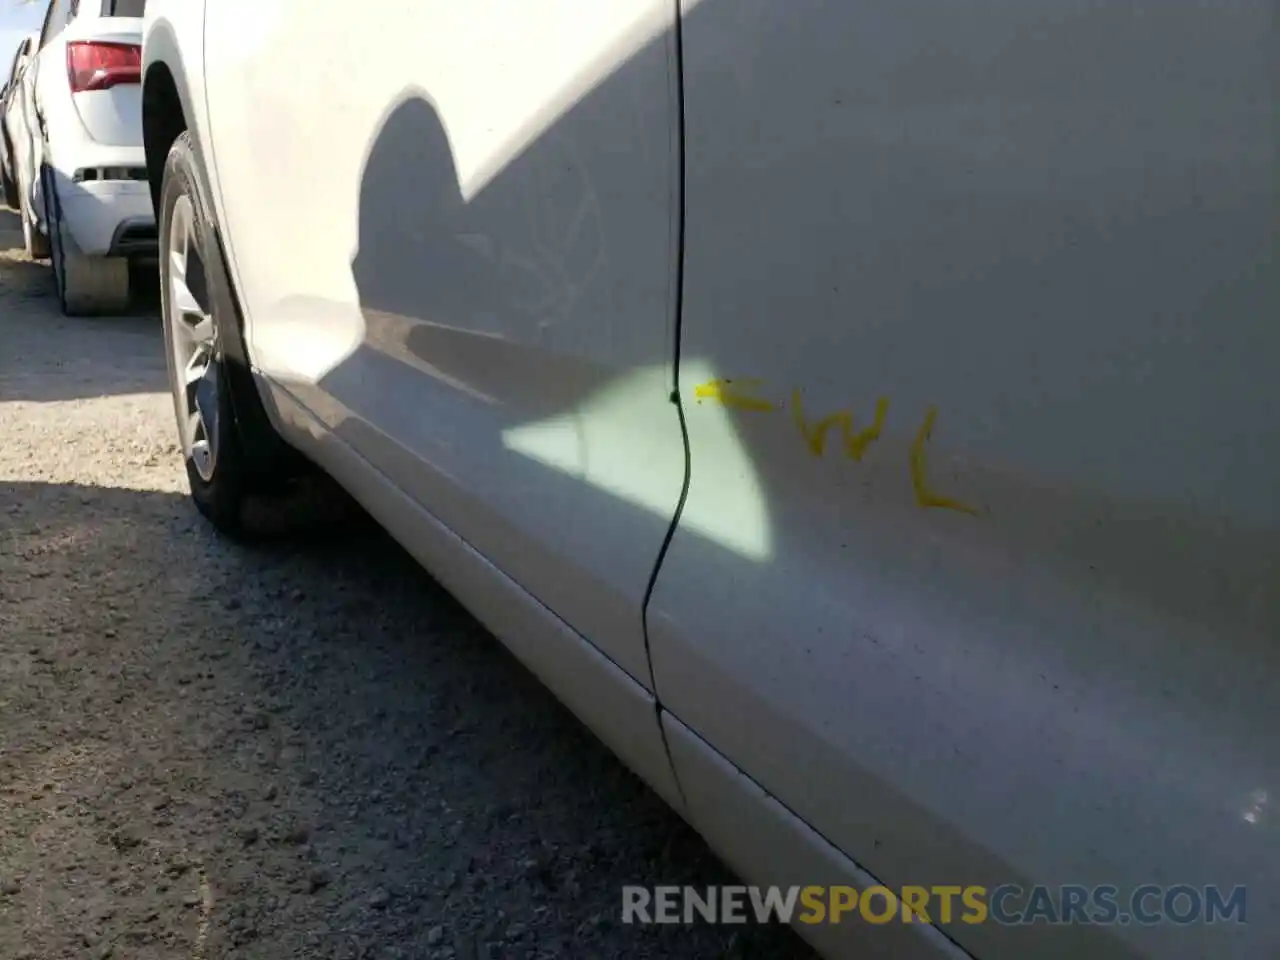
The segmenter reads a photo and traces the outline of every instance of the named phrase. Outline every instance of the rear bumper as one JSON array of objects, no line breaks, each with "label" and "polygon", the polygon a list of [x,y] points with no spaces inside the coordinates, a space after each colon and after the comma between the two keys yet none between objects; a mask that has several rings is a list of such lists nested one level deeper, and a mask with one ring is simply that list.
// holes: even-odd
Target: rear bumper
[{"label": "rear bumper", "polygon": [[69,182],[59,176],[58,191],[64,223],[81,252],[91,256],[114,256],[153,257],[157,255],[158,241],[150,191],[146,182],[117,181]]},{"label": "rear bumper", "polygon": [[139,146],[113,146],[87,142],[76,143],[74,149],[69,149],[65,146],[52,157],[49,168],[58,197],[64,223],[80,252],[90,256],[155,256],[157,247],[154,214],[149,186],[145,179],[145,151]]}]

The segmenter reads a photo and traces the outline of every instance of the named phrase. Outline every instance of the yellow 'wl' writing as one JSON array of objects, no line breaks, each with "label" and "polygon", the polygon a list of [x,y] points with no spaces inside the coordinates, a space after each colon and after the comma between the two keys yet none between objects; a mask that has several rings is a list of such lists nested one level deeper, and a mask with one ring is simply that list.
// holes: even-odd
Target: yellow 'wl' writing
[{"label": "yellow 'wl' writing", "polygon": [[[814,457],[822,457],[826,451],[829,436],[837,430],[846,454],[855,461],[861,461],[869,448],[881,436],[888,413],[889,401],[887,397],[878,398],[871,424],[861,430],[855,430],[853,414],[844,409],[811,422],[805,411],[800,390],[794,390],[792,396],[792,418],[807,448]],[[977,516],[981,514],[977,508],[938,493],[929,485],[926,450],[937,419],[937,409],[930,405],[909,449],[910,474],[916,502],[920,507],[951,510]],[[781,407],[754,393],[761,383],[759,379],[738,380],[717,379],[695,387],[694,393],[699,402],[713,400],[725,406],[753,412],[777,412]]]},{"label": "yellow 'wl' writing", "polygon": [[813,456],[822,456],[825,450],[827,434],[832,428],[839,427],[846,453],[856,461],[861,461],[869,445],[880,437],[888,409],[888,399],[883,397],[878,400],[874,420],[870,426],[859,432],[854,432],[852,414],[848,411],[838,411],[810,425],[805,414],[799,390],[794,390],[792,401],[793,419]]}]

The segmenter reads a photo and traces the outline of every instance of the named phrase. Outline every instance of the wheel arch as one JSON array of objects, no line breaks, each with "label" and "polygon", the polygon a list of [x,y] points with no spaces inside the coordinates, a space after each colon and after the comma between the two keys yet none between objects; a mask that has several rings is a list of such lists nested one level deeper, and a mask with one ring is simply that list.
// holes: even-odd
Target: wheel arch
[{"label": "wheel arch", "polygon": [[205,211],[215,244],[227,300],[221,314],[232,329],[224,329],[218,338],[230,382],[236,427],[246,448],[254,452],[258,461],[285,475],[296,475],[304,470],[302,458],[282,441],[268,417],[251,368],[242,307],[216,208],[216,200],[185,68],[175,33],[168,23],[160,20],[149,28],[144,45],[144,69],[142,102],[144,152],[150,191],[158,229],[162,215],[161,198],[164,174],[170,149],[185,132],[191,141],[195,172],[207,202]]},{"label": "wheel arch", "polygon": [[166,158],[173,144],[182,133],[188,130],[187,114],[172,73],[166,63],[156,63],[148,70],[143,87],[143,142],[147,173],[153,208],[158,218],[160,211],[160,192]]},{"label": "wheel arch", "polygon": [[[197,148],[197,163],[203,168],[202,154],[198,140],[198,124],[194,122],[194,114],[186,72],[174,31],[166,21],[160,21],[150,26],[145,40],[142,109],[144,154],[153,206],[158,218],[161,186],[167,154],[179,135],[189,130]],[[200,169],[205,188],[210,186],[206,170]]]}]

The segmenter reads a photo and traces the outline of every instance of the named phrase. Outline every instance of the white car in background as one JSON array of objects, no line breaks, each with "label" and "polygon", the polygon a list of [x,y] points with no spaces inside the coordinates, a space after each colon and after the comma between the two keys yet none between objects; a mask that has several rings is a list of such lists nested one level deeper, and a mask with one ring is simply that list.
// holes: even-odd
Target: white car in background
[{"label": "white car in background", "polygon": [[13,129],[18,200],[29,254],[37,258],[50,257],[63,310],[71,315],[118,311],[129,302],[131,260],[155,259],[156,231],[146,180],[140,111],[141,16],[145,0],[52,0],[21,81],[21,129]]},{"label": "white car in background", "polygon": [[[308,461],[332,475],[746,877],[763,884],[920,887],[929,911],[905,923],[881,892],[843,919],[799,927],[830,956],[1197,960],[1274,957],[1280,929],[1280,432],[1274,0],[970,0],[363,0],[150,0],[143,55],[145,155],[160,229],[164,329],[179,433],[195,505],[225,532],[244,533],[246,504]],[[958,894],[1009,888],[984,917]]]},{"label": "white car in background", "polygon": [[14,128],[24,132],[26,128],[21,118],[22,104],[21,89],[21,78],[29,57],[29,53],[39,36],[34,34],[20,41],[15,51],[9,72],[0,91],[0,200],[13,209],[17,209],[20,203],[16,178],[17,163],[14,148],[14,139],[10,131],[11,125],[8,115],[11,109],[15,112]]}]

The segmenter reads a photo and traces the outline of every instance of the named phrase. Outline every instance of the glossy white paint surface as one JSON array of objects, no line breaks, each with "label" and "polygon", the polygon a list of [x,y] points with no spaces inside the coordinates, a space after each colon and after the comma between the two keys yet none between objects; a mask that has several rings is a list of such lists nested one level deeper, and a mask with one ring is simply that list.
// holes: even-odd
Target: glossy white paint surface
[{"label": "glossy white paint surface", "polygon": [[[753,469],[739,475],[762,492],[773,548],[752,560],[682,526],[661,571],[649,615],[657,696],[672,712],[876,877],[889,884],[1248,884],[1249,925],[1013,929],[955,924],[948,932],[980,957],[1264,957],[1280,940],[1280,828],[1266,802],[1280,787],[1280,452],[1277,306],[1274,6],[1261,0],[951,4],[938,0],[893,4],[705,0],[687,13],[684,34],[688,175],[682,367],[699,364],[729,378],[754,378],[775,412],[731,408],[733,431]],[[722,407],[680,377],[693,451],[689,511],[731,496],[713,450],[727,443]],[[846,453],[838,423],[816,457],[797,422],[796,390],[807,425],[846,409],[855,433],[872,425],[878,398],[888,399],[882,433],[857,460]],[[918,504],[911,454],[929,408],[937,408],[923,463],[932,493],[974,506],[977,515]]]},{"label": "glossy white paint surface", "polygon": [[[422,3],[371,2],[353,19],[348,8],[295,0],[221,0],[207,9],[208,99],[224,229],[234,259],[255,363],[405,491],[646,686],[650,681],[641,625],[642,598],[680,493],[685,457],[672,392],[677,165],[674,61],[669,36],[675,9],[664,0]],[[582,483],[582,463],[604,484]]]}]

